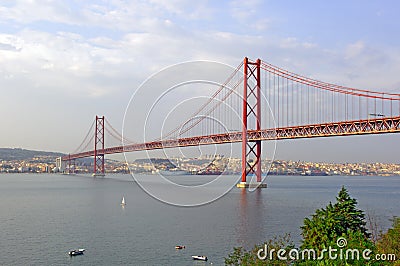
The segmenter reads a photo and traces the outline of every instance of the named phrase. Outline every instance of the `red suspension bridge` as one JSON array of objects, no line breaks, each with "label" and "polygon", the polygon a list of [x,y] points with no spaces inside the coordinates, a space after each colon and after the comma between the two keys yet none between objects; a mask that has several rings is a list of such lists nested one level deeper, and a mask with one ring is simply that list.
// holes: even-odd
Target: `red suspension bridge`
[{"label": "red suspension bridge", "polygon": [[[241,182],[246,185],[248,175],[256,175],[257,182],[261,182],[261,141],[290,139],[371,134],[396,133],[400,132],[400,94],[351,88],[328,83],[298,75],[260,60],[252,61],[246,58],[220,86],[215,93],[195,112],[174,129],[154,140],[142,143],[135,143],[123,137],[104,117],[97,116],[84,140],[76,151],[58,160],[69,165],[68,169],[74,169],[75,158],[94,157],[93,171],[94,175],[104,175],[104,158],[107,154],[192,146],[242,142],[242,165]],[[105,133],[120,141],[120,145],[105,147]],[[230,131],[226,128],[238,128]]]}]

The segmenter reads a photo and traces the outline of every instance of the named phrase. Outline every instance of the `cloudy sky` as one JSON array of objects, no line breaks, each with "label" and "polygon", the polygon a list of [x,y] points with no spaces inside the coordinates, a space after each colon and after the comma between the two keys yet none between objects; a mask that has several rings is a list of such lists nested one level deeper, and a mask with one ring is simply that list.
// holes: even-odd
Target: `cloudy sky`
[{"label": "cloudy sky", "polygon": [[[96,115],[105,115],[117,129],[121,129],[123,116],[131,95],[145,79],[157,71],[172,64],[193,60],[210,60],[237,66],[244,57],[259,58],[288,70],[325,81],[353,87],[396,92],[400,92],[400,21],[398,17],[399,1],[372,1],[353,0],[325,2],[316,0],[292,1],[287,0],[277,1],[206,1],[160,0],[138,1],[102,1],[2,0],[0,4],[0,104],[1,119],[0,147],[18,147],[42,150],[69,152],[79,145]],[[400,152],[392,147],[400,138],[396,135],[368,136],[279,142],[276,156],[281,159],[331,161],[366,161],[399,162]]]}]

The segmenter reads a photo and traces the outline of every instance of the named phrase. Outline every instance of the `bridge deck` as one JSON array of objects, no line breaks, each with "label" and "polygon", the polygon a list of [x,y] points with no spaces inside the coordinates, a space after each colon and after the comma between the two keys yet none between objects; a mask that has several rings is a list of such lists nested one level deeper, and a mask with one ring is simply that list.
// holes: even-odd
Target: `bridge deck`
[{"label": "bridge deck", "polygon": [[[383,118],[359,120],[338,122],[322,124],[315,124],[299,126],[269,129],[265,129],[258,131],[250,129],[247,133],[248,141],[265,140],[278,140],[304,138],[327,137],[374,134],[393,133],[400,133],[400,116],[395,117],[387,117]],[[97,151],[97,154],[112,154],[147,150],[204,145],[230,143],[242,142],[242,132],[228,132],[228,133],[204,136],[199,136],[187,138],[173,139],[121,146],[112,147]],[[62,157],[63,161],[94,156],[94,150],[70,155]]]}]

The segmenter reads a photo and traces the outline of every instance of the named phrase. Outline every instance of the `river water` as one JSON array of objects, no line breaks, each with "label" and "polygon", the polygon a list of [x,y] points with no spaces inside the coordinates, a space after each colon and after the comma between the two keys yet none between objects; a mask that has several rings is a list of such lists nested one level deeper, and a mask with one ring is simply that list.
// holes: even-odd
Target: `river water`
[{"label": "river water", "polygon": [[[293,240],[298,243],[300,236],[300,227],[305,217],[334,200],[342,185],[346,186],[350,194],[358,200],[359,206],[374,218],[383,231],[391,225],[390,218],[395,215],[400,216],[400,177],[352,177],[330,176],[326,177],[286,176],[273,176],[267,177],[268,188],[252,192],[235,188],[219,199],[199,207],[179,207],[161,202],[148,194],[128,175],[108,175],[102,179],[81,175],[71,176],[47,174],[2,174],[0,178],[0,265],[211,265],[222,265],[226,256],[237,246],[251,247],[277,235],[291,233]],[[69,257],[66,252],[77,248],[86,248],[84,256]],[[181,176],[173,178],[186,182],[198,182],[203,176]],[[191,259],[191,255],[207,255],[209,262],[196,262]],[[175,250],[175,245],[186,245],[184,250]],[[120,204],[123,195],[127,203],[123,209]],[[157,182],[152,175],[141,179]],[[223,176],[227,179],[237,177]]]}]

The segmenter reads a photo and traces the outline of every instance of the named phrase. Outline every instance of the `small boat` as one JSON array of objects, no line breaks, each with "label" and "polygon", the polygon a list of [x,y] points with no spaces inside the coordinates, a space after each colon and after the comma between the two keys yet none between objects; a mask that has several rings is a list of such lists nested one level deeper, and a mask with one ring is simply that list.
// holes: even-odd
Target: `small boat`
[{"label": "small boat", "polygon": [[71,256],[83,255],[85,250],[86,249],[74,249],[76,250],[72,250],[67,253]]},{"label": "small boat", "polygon": [[125,206],[126,205],[125,200],[125,198],[123,197],[121,202],[121,206]]},{"label": "small boat", "polygon": [[175,249],[185,249],[185,246],[183,245],[179,245],[175,246]]},{"label": "small boat", "polygon": [[206,261],[209,259],[205,256],[202,256],[194,255],[192,256],[193,260],[197,260]]}]

